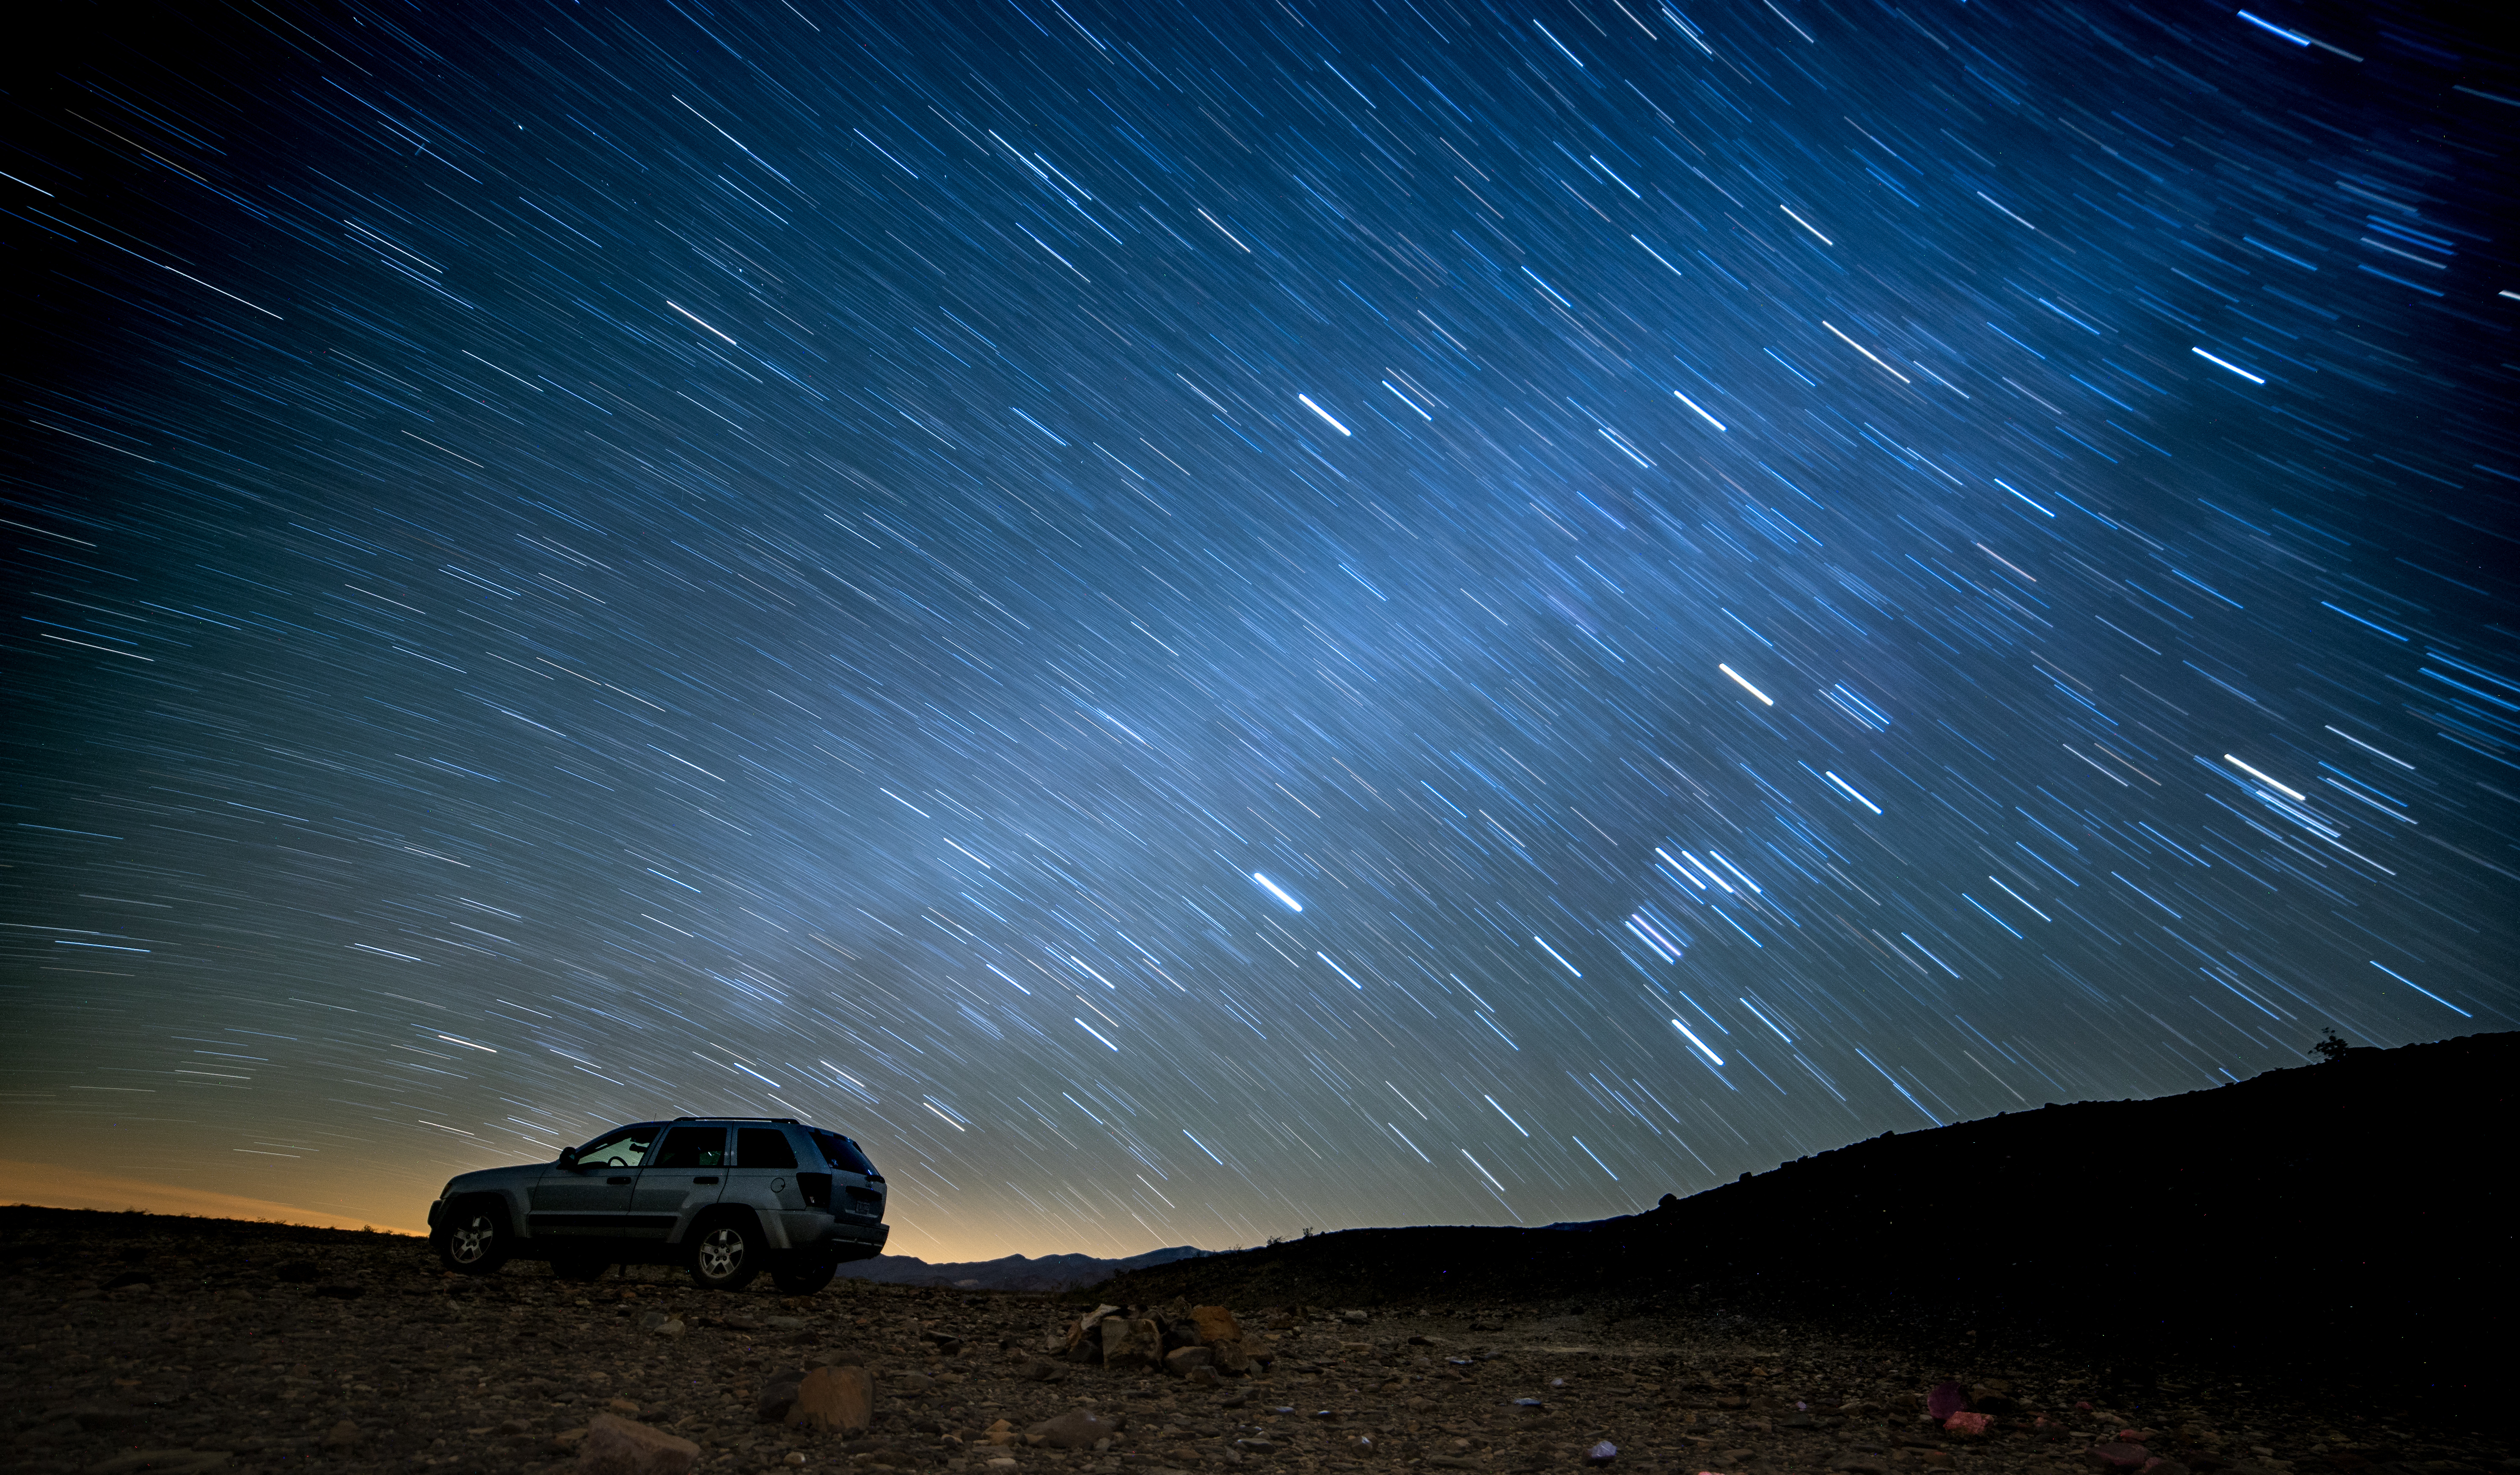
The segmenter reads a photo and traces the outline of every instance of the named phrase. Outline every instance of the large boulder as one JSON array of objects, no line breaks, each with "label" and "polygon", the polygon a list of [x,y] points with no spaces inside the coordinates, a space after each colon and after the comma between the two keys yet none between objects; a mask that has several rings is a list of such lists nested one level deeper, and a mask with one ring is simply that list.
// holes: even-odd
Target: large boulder
[{"label": "large boulder", "polygon": [[1242,1331],[1238,1319],[1230,1309],[1222,1306],[1204,1306],[1192,1309],[1189,1316],[1198,1331],[1198,1344],[1212,1346],[1226,1342],[1240,1342]]},{"label": "large boulder", "polygon": [[688,1475],[698,1460],[700,1449],[693,1442],[611,1413],[598,1413],[591,1421],[586,1435],[577,1445],[577,1475]]}]

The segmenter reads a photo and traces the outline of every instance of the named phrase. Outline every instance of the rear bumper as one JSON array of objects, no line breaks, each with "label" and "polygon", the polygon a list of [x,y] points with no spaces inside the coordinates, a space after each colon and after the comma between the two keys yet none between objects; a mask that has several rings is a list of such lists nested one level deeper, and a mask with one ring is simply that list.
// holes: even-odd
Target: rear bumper
[{"label": "rear bumper", "polygon": [[807,1247],[818,1257],[843,1263],[871,1258],[880,1254],[888,1240],[890,1226],[878,1223],[871,1225],[836,1222]]}]

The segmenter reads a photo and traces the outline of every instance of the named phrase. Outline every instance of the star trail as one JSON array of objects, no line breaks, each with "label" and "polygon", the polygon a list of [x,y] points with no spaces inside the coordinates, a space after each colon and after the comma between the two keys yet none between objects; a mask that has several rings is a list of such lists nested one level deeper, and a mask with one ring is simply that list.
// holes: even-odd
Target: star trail
[{"label": "star trail", "polygon": [[2520,73],[2476,36],[2411,8],[2029,0],[1366,0],[1366,4],[536,0],[501,7],[288,3],[83,13],[12,60],[0,183],[13,298],[7,477],[5,1110],[18,1162],[408,1227],[449,1172],[545,1157],[616,1122],[698,1112],[799,1116],[857,1136],[892,1181],[895,1251],[935,1257],[1254,1243],[1308,1227],[1596,1219],[1862,1138],[2066,1100],[2185,1092],[2302,1062],[2323,1029],[2374,1046],[2511,1027],[2520,842],[2511,159]]}]

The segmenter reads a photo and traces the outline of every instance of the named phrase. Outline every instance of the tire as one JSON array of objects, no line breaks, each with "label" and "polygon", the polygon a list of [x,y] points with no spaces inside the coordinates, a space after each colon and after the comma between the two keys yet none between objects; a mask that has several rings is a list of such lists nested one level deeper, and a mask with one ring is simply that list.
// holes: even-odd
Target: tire
[{"label": "tire", "polygon": [[611,1268],[610,1263],[602,1257],[583,1254],[554,1256],[550,1264],[554,1278],[571,1281],[588,1282],[598,1280]]},{"label": "tire", "polygon": [[829,1285],[836,1274],[837,1263],[825,1259],[792,1260],[774,1265],[771,1269],[772,1281],[782,1293],[792,1296],[811,1296]]},{"label": "tire", "polygon": [[704,1221],[695,1229],[688,1252],[688,1262],[694,1283],[703,1289],[733,1291],[744,1287],[764,1269],[770,1253],[758,1229],[747,1219],[731,1216]]},{"label": "tire", "polygon": [[512,1234],[504,1210],[493,1202],[477,1201],[458,1204],[432,1239],[442,1269],[459,1275],[481,1276],[496,1274],[511,1256]]}]

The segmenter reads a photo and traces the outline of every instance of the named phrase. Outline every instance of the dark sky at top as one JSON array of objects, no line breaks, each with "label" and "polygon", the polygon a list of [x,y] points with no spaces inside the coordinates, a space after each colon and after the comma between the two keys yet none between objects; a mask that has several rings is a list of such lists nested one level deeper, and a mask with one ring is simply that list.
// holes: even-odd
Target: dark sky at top
[{"label": "dark sky at top", "polygon": [[2294,1063],[2324,1027],[2371,1045],[2511,1027],[2520,793],[2509,168],[2520,78],[2459,31],[2400,11],[1973,0],[1377,0],[1163,6],[1098,1],[344,4],[114,10],[17,56],[6,101],[9,291],[5,1064],[11,1156],[409,1224],[450,1170],[544,1156],[615,1121],[704,1111],[797,1115],[856,1134],[893,1181],[897,1249],[925,1255],[1236,1243],[1315,1226],[1598,1218],[1864,1137],[2066,1099],[2182,1092]]}]

